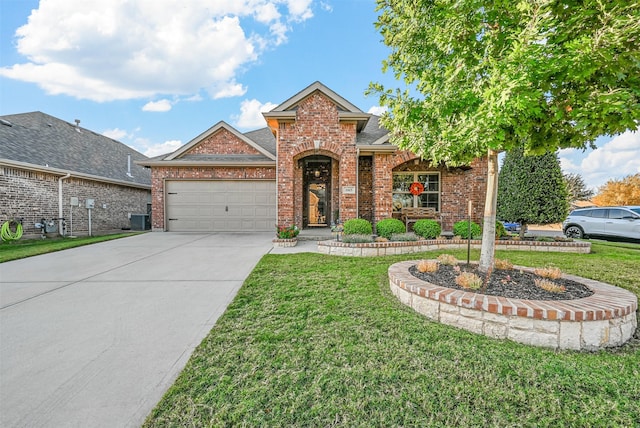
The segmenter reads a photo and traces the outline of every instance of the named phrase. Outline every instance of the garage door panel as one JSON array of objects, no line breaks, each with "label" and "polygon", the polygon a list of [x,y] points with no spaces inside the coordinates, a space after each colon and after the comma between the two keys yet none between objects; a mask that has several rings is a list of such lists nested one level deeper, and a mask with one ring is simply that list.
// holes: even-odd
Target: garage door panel
[{"label": "garage door panel", "polygon": [[254,182],[254,188],[259,191],[263,191],[266,192],[270,191],[271,187],[271,182],[266,181],[262,181],[258,182]]},{"label": "garage door panel", "polygon": [[219,217],[225,216],[227,213],[224,206],[214,206],[212,208],[210,216],[218,218]]},{"label": "garage door panel", "polygon": [[241,217],[246,218],[252,218],[258,215],[258,211],[255,207],[249,206],[247,207],[243,207],[240,209],[241,213]]},{"label": "garage door panel", "polygon": [[[228,221],[225,219],[221,220],[211,220],[210,225],[211,231],[224,231],[228,226]],[[207,228],[206,231],[210,231]]]},{"label": "garage door panel", "polygon": [[207,199],[209,199],[208,195],[204,194],[192,193],[184,193],[178,195],[177,201],[182,204],[189,204],[208,203]]},{"label": "garage door panel", "polygon": [[274,181],[191,181],[170,180],[166,181],[167,200],[167,227],[169,231],[198,231],[205,232],[228,231],[272,231],[276,216],[276,187]]},{"label": "garage door panel", "polygon": [[276,221],[272,222],[261,220],[256,220],[255,225],[256,230],[260,230],[269,231],[275,230],[275,222]]},{"label": "garage door panel", "polygon": [[261,194],[257,194],[255,200],[256,204],[275,204],[275,198],[270,195]]},{"label": "garage door panel", "polygon": [[275,209],[271,209],[268,207],[256,207],[254,211],[256,217],[274,217],[275,219]]},{"label": "garage door panel", "polygon": [[176,217],[189,218],[193,218],[198,216],[198,211],[197,207],[184,206],[180,206],[175,208],[175,210],[172,210],[170,217],[172,218]]},{"label": "garage door panel", "polygon": [[228,219],[225,226],[227,230],[231,231],[235,231],[252,230],[252,229],[247,228],[243,228],[243,223],[241,219],[235,218],[233,219]]},{"label": "garage door panel", "polygon": [[[237,193],[233,192],[228,194],[227,195],[227,203],[231,204],[250,205],[256,203],[256,197],[255,193],[249,193],[243,192]],[[255,192],[252,188],[250,192]]]},{"label": "garage door panel", "polygon": [[227,194],[222,192],[214,192],[209,195],[209,198],[212,204],[226,204],[227,202]]}]

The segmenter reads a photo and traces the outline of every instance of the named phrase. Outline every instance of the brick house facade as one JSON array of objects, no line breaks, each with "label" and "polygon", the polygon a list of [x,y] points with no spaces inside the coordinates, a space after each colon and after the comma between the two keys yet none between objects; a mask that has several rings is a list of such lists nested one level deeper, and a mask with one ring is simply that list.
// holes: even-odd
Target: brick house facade
[{"label": "brick house facade", "polygon": [[[263,113],[268,127],[243,134],[221,121],[173,153],[138,163],[152,169],[152,229],[174,231],[272,231],[275,225],[296,225],[301,228],[327,227],[337,221],[360,217],[375,223],[384,218],[399,217],[402,206],[433,206],[439,214],[444,230],[451,230],[454,222],[467,218],[468,200],[473,201],[474,221],[479,222],[482,217],[487,173],[486,159],[478,159],[465,168],[449,168],[443,165],[435,165],[389,143],[388,131],[379,126],[377,116],[364,112],[319,82],[315,82],[269,112]],[[424,194],[415,196],[408,193],[408,184],[420,180],[425,186]]]},{"label": "brick house facade", "polygon": [[[40,112],[1,116],[0,131],[0,223],[15,219],[22,219],[25,238],[33,238],[41,235],[52,236],[63,234],[66,223],[66,235],[106,234],[131,228],[131,214],[147,215],[151,197],[151,178],[148,170],[135,164],[134,161],[145,159],[144,155],[119,142],[79,126],[79,121],[75,125]],[[89,222],[89,212],[86,206],[87,200],[94,200],[94,207],[91,211],[91,229]],[[45,229],[35,226],[43,219],[52,225]],[[64,222],[52,219],[65,218]]]}]

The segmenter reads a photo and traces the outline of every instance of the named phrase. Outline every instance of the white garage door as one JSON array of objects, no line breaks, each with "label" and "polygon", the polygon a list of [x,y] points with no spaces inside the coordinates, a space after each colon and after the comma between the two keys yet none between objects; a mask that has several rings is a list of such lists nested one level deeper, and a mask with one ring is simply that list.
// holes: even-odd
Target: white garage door
[{"label": "white garage door", "polygon": [[276,220],[276,190],[275,181],[172,181],[166,181],[166,214],[168,231],[183,232],[270,231],[274,231]]}]

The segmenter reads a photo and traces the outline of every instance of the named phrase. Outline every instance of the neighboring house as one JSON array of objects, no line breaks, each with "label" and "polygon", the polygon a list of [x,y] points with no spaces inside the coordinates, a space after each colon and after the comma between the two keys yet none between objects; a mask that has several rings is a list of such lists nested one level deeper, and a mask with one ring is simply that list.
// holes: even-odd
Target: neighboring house
[{"label": "neighboring house", "polygon": [[[389,143],[388,131],[379,126],[378,117],[364,112],[319,82],[315,82],[264,115],[267,127],[243,134],[224,122],[219,122],[171,154],[137,162],[152,169],[152,229],[159,231],[273,231],[276,224],[286,226],[294,224],[301,228],[327,227],[335,222],[359,217],[375,222],[385,218],[398,217],[403,206],[428,206],[436,209],[445,230],[451,230],[454,222],[468,218],[468,200],[473,201],[473,221],[482,220],[486,185],[487,168],[485,159],[477,159],[467,168],[449,168],[442,164],[435,165]],[[424,184],[424,193],[412,196],[408,188],[415,181]]]},{"label": "neighboring house", "polygon": [[577,200],[570,203],[570,210],[572,210],[582,208],[588,208],[597,206],[592,202],[590,201],[581,200]]},{"label": "neighboring house", "polygon": [[[48,224],[46,231],[60,233],[64,230],[62,221],[52,219],[65,218],[66,234],[87,235],[91,226],[91,234],[102,234],[131,227],[130,214],[147,214],[151,199],[151,179],[149,170],[134,163],[148,158],[144,155],[119,142],[79,126],[79,120],[72,124],[40,112],[0,116],[0,222],[22,217],[25,236],[39,235],[44,230],[35,226],[44,218]],[[87,201],[94,202],[94,209],[87,209]]]}]

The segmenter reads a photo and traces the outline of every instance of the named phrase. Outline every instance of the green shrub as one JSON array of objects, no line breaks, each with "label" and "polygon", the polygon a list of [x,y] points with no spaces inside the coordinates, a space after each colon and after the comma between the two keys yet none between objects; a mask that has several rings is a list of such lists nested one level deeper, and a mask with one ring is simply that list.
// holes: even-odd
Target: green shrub
[{"label": "green shrub", "polygon": [[297,226],[293,225],[289,226],[276,226],[276,230],[277,238],[282,239],[291,239],[297,237],[299,233],[299,230]]},{"label": "green shrub", "polygon": [[373,232],[372,224],[368,221],[364,219],[350,219],[344,222],[343,229],[343,235],[352,235],[356,234],[365,235],[371,235]]},{"label": "green shrub", "polygon": [[391,238],[392,234],[398,234],[406,232],[404,223],[401,220],[393,218],[388,218],[379,221],[376,226],[377,235],[389,239]]},{"label": "green shrub", "polygon": [[373,238],[371,234],[352,234],[348,235],[344,235],[342,241],[346,243],[369,243],[373,242]]},{"label": "green shrub", "polygon": [[496,237],[498,239],[509,235],[505,228],[503,223],[499,221],[496,221],[496,233],[495,231]]},{"label": "green shrub", "polygon": [[[463,239],[467,239],[469,234],[469,224],[468,220],[463,220],[454,224],[453,231],[454,235],[462,237]],[[479,225],[474,222],[471,222],[471,239],[477,239],[481,238],[481,229]]]},{"label": "green shrub", "polygon": [[416,221],[414,225],[413,230],[415,234],[422,237],[426,239],[433,239],[438,237],[441,233],[441,228],[440,224],[436,221],[431,219],[421,219]]}]

